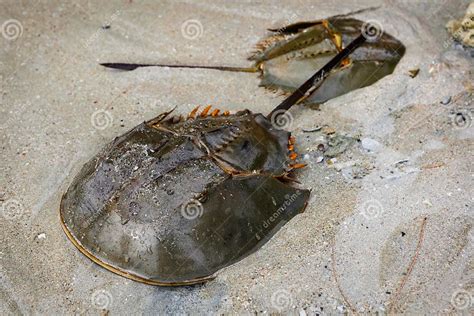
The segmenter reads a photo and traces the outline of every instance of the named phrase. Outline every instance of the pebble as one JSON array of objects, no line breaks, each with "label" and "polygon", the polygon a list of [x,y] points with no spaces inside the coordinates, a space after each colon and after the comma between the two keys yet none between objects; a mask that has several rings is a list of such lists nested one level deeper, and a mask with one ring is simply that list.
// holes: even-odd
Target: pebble
[{"label": "pebble", "polygon": [[409,76],[412,78],[415,78],[418,74],[420,70],[419,68],[415,68],[408,71],[409,72]]},{"label": "pebble", "polygon": [[400,160],[394,163],[395,166],[398,166],[406,163],[409,162],[409,159],[404,159]]},{"label": "pebble", "polygon": [[345,306],[341,305],[339,305],[338,307],[337,305],[337,310],[342,313],[345,311]]},{"label": "pebble", "polygon": [[355,161],[348,161],[346,162],[336,163],[331,167],[334,167],[337,171],[341,171],[342,169],[346,169],[351,167],[357,164],[357,162]]},{"label": "pebble", "polygon": [[440,103],[444,105],[446,105],[450,103],[452,98],[451,96],[447,96],[445,97],[444,97],[442,101]]},{"label": "pebble", "polygon": [[362,147],[368,151],[372,152],[376,152],[381,148],[381,144],[377,141],[373,139],[369,138],[363,138],[361,141]]},{"label": "pebble", "polygon": [[337,131],[334,128],[325,126],[325,127],[322,128],[323,133],[327,135],[330,135],[335,133]]},{"label": "pebble", "polygon": [[314,127],[316,128],[308,129],[302,129],[302,131],[308,133],[320,131],[322,128],[323,127]]},{"label": "pebble", "polygon": [[41,240],[46,239],[46,235],[45,233],[41,233],[37,235],[36,238],[36,239]]},{"label": "pebble", "polygon": [[320,156],[316,158],[316,162],[319,163],[323,161],[324,159],[324,157],[322,156]]}]

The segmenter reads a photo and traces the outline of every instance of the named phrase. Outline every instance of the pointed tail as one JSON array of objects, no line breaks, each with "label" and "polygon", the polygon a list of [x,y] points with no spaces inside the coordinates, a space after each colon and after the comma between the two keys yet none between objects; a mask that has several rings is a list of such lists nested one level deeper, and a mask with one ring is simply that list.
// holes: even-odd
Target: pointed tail
[{"label": "pointed tail", "polygon": [[221,66],[212,66],[190,65],[163,64],[152,64],[118,63],[101,63],[102,66],[109,68],[118,69],[120,70],[131,71],[141,67],[159,67],[178,68],[182,68],[205,69],[210,69],[223,71],[240,72],[255,73],[259,71],[258,66],[250,67],[243,67]]}]

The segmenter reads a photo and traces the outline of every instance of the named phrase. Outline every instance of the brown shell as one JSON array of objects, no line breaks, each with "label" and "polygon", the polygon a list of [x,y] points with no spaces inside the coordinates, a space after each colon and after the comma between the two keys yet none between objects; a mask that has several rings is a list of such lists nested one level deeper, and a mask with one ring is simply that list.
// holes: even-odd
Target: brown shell
[{"label": "brown shell", "polygon": [[170,117],[170,112],[164,113],[152,120],[141,124],[113,141],[82,168],[63,197],[60,212],[62,225],[68,237],[79,250],[95,262],[116,273],[144,283],[160,285],[179,285],[199,283],[213,278],[217,271],[244,258],[262,246],[290,219],[304,210],[310,191],[296,188],[287,180],[290,173],[296,166],[290,156],[294,159],[293,145],[288,132],[276,128],[262,115],[244,111],[231,115],[226,112],[222,116],[208,107],[198,115],[196,109],[186,117]]}]

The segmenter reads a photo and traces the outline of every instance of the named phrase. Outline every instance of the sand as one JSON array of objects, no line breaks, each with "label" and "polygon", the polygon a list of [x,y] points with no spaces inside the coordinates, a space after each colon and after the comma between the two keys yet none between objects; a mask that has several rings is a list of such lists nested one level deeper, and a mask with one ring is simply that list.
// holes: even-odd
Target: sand
[{"label": "sand", "polygon": [[[473,115],[473,58],[450,38],[443,25],[449,20],[463,16],[469,1],[232,1],[121,1],[66,3],[58,1],[25,2],[4,0],[0,2],[0,23],[4,23],[0,44],[0,314],[129,314],[288,313],[303,315],[378,312],[437,313],[471,314],[474,293],[473,230]],[[257,41],[269,33],[265,30],[292,22],[317,19],[378,5],[380,9],[356,15],[360,19],[375,20],[406,45],[407,51],[393,74],[372,85],[328,101],[318,111],[300,106],[290,110],[293,122],[289,128],[297,139],[297,150],[309,166],[297,174],[302,186],[314,190],[306,211],[293,219],[259,251],[219,273],[216,279],[204,285],[176,288],[163,288],[145,285],[120,277],[98,266],[77,251],[64,234],[58,220],[59,199],[83,164],[116,136],[176,105],[178,113],[186,113],[197,104],[210,104],[231,110],[246,108],[266,114],[284,98],[259,88],[257,75],[206,70],[145,68],[129,72],[109,71],[97,64],[112,61],[250,65],[246,58]],[[331,160],[318,151],[318,145],[327,141],[331,134],[352,141]],[[302,132],[319,126],[327,128],[318,132]],[[408,75],[412,69],[420,69],[415,79]]]}]

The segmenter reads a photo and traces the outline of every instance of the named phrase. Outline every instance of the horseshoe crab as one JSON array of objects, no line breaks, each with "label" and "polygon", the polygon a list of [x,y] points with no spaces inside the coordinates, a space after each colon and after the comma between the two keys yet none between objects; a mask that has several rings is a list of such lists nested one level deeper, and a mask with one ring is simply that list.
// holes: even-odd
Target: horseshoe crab
[{"label": "horseshoe crab", "polygon": [[371,22],[369,23],[347,16],[374,8],[354,12],[349,14],[335,16],[322,20],[299,22],[276,29],[268,29],[273,33],[259,42],[256,46],[256,52],[248,59],[254,62],[254,66],[250,67],[205,66],[191,65],[150,64],[106,63],[100,64],[106,67],[124,70],[133,70],[139,67],[148,67],[153,66],[177,68],[194,68],[213,69],[226,71],[249,72],[259,73],[261,79],[260,86],[264,87],[271,91],[289,94],[295,91],[313,73],[313,69],[319,69],[359,35],[361,29],[367,36],[378,40],[366,42],[348,59],[343,62],[340,67],[334,68],[319,89],[315,90],[303,103],[307,105],[320,104],[328,100],[359,88],[365,87],[392,73],[405,52],[405,47],[400,41],[383,31],[381,25]]},{"label": "horseshoe crab", "polygon": [[213,278],[219,270],[242,259],[261,247],[289,220],[304,210],[309,198],[310,190],[294,187],[292,172],[305,166],[296,162],[295,141],[288,132],[273,123],[292,106],[305,98],[306,94],[324,81],[332,69],[345,60],[350,53],[365,42],[365,37],[360,35],[267,116],[246,110],[231,114],[207,106],[199,114],[197,107],[187,117],[171,115],[172,110],[139,125],[113,141],[83,167],[62,198],[60,210],[61,223],[67,236],[82,253],[103,267],[128,278],[150,284],[170,286],[200,283]]}]

